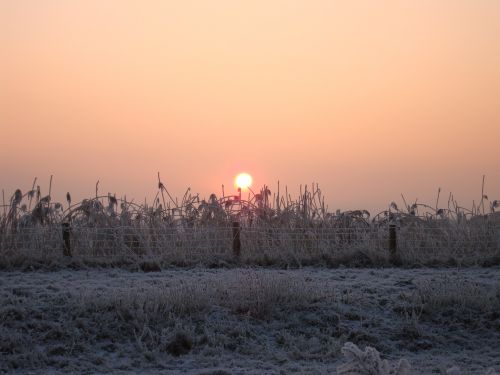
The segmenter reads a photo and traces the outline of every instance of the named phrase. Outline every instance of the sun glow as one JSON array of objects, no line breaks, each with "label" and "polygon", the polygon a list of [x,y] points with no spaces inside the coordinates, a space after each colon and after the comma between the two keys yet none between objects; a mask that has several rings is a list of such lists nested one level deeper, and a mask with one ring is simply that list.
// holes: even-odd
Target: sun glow
[{"label": "sun glow", "polygon": [[235,181],[235,185],[237,188],[241,188],[242,190],[247,189],[252,185],[253,180],[250,174],[246,173],[241,173],[236,176]]}]

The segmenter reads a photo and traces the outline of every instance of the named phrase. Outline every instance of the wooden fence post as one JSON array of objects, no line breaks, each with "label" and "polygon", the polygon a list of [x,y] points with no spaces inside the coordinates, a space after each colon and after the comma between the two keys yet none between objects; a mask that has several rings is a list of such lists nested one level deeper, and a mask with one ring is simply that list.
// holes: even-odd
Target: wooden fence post
[{"label": "wooden fence post", "polygon": [[241,231],[240,224],[237,220],[232,223],[233,243],[232,245],[233,249],[233,254],[236,256],[240,256],[241,252],[241,244],[240,235]]},{"label": "wooden fence post", "polygon": [[389,226],[389,248],[391,260],[394,262],[398,262],[397,245],[397,238],[396,225],[392,222]]},{"label": "wooden fence post", "polygon": [[71,246],[70,233],[71,229],[69,223],[65,222],[66,223],[62,223],[62,227],[63,247],[63,255],[66,256],[71,256]]}]

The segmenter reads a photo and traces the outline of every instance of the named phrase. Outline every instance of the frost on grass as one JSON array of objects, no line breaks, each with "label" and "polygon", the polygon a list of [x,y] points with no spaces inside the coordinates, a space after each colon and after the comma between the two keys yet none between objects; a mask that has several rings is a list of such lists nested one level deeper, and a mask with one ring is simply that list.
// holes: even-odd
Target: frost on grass
[{"label": "frost on grass", "polygon": [[417,291],[425,307],[424,311],[430,314],[452,308],[459,313],[463,314],[470,313],[486,313],[498,310],[500,307],[500,283],[494,287],[488,288],[476,282],[471,282],[460,276],[451,277],[446,275],[434,279],[423,280],[417,283]]},{"label": "frost on grass", "polygon": [[[250,270],[246,270],[238,274],[234,274],[218,286],[218,294],[219,299],[218,304],[229,307],[236,313],[244,314],[256,318],[263,318],[268,316],[278,307],[284,307],[293,308],[302,305],[306,305],[310,303],[320,296],[321,292],[310,287],[301,278],[294,278],[276,274],[276,272],[257,272]],[[324,295],[329,291],[323,291]]]},{"label": "frost on grass", "polygon": [[410,365],[406,359],[402,359],[395,365],[390,365],[387,360],[382,360],[378,351],[371,347],[366,347],[365,351],[363,351],[354,344],[348,341],[341,350],[348,362],[338,367],[337,372],[338,375],[410,375]]},{"label": "frost on grass", "polygon": [[[341,350],[348,362],[342,365],[337,368],[337,375],[411,375],[411,367],[409,363],[406,359],[401,359],[395,364],[391,364],[386,360],[381,359],[380,354],[375,348],[366,347],[364,352],[357,346],[351,342],[346,342]],[[446,370],[442,370],[442,375],[461,375],[462,373],[458,366],[454,366]],[[485,375],[498,375],[492,367],[485,371]]]},{"label": "frost on grass", "polygon": [[[393,201],[389,209],[371,217],[367,210],[358,210],[329,212],[317,183],[310,190],[306,185],[295,200],[287,193],[285,197],[278,191],[272,193],[265,185],[258,194],[249,193],[248,199],[231,195],[219,197],[212,193],[207,201],[188,189],[181,201],[174,200],[158,177],[158,191],[154,202],[139,204],[111,195],[99,195],[97,184],[95,196],[73,204],[68,192],[66,206],[54,201],[50,195],[43,196],[35,180],[31,189],[24,193],[18,188],[0,213],[0,269],[37,269],[94,266],[127,266],[151,273],[172,265],[181,266],[263,265],[267,266],[346,265],[359,267],[401,264],[416,266],[425,265],[477,265],[494,266],[500,264],[500,212],[496,211],[500,205],[498,199],[490,202],[490,212],[486,214],[484,195],[479,206],[466,210],[450,199],[446,209],[415,202],[400,209]],[[242,256],[234,258],[232,227],[234,221],[240,222]],[[390,255],[388,247],[389,224],[396,224],[398,256]],[[62,249],[61,225],[71,230],[64,232],[67,236]]]},{"label": "frost on grass", "polygon": [[[462,375],[462,373],[459,367],[458,366],[454,366],[449,369],[445,371],[444,372],[445,375]],[[488,368],[490,369],[486,370],[485,375],[497,375],[497,372],[492,368]]]},{"label": "frost on grass", "polygon": [[[232,373],[406,374],[411,363],[411,374],[458,374],[458,365],[464,374],[484,374],[488,367],[499,369],[500,316],[497,312],[500,280],[500,269],[346,269],[306,268],[290,270],[243,268],[234,269],[178,268],[149,273],[112,269],[46,272],[0,272],[0,372],[39,373],[99,373],[120,372],[165,373],[208,374],[224,369]],[[417,311],[414,322],[419,335],[408,334],[406,312]],[[409,361],[397,361],[403,357]]]}]

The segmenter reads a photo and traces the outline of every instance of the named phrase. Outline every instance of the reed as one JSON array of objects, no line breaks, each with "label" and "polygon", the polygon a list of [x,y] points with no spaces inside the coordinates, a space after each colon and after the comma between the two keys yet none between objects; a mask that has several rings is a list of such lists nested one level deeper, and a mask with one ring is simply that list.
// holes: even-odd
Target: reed
[{"label": "reed", "polygon": [[[4,201],[0,217],[0,266],[18,262],[20,258],[33,259],[47,263],[61,258],[61,227],[64,222],[71,226],[72,255],[82,260],[97,259],[104,263],[114,258],[153,259],[158,263],[180,265],[207,264],[211,265],[241,263],[268,265],[297,266],[316,264],[335,265],[389,265],[388,236],[389,224],[397,227],[399,260],[406,265],[434,265],[441,264],[460,265],[475,264],[492,265],[500,263],[500,212],[495,211],[500,205],[498,199],[490,202],[484,192],[483,179],[481,205],[467,209],[459,205],[451,193],[445,207],[440,205],[440,189],[434,206],[416,201],[409,205],[403,195],[403,208],[392,202],[387,209],[372,216],[367,210],[329,211],[319,184],[301,186],[299,196],[293,199],[286,186],[284,195],[279,188],[274,195],[266,185],[255,193],[251,191],[246,199],[238,195],[225,195],[218,197],[214,193],[204,200],[188,188],[180,201],[172,196],[158,174],[158,191],[152,203],[136,203],[112,194],[100,195],[97,182],[95,196],[76,203],[72,202],[70,193],[66,194],[67,207],[51,199],[52,176],[48,195],[43,196],[35,178],[31,189],[24,194],[17,188],[7,205]],[[242,256],[235,260],[231,252],[232,235],[231,226],[236,220],[241,226]]]}]

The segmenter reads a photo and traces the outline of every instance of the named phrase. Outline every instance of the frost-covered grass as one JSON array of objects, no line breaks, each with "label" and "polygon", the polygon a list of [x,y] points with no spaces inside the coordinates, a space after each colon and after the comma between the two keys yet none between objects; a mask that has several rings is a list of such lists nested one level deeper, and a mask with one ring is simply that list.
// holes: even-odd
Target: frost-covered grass
[{"label": "frost-covered grass", "polygon": [[[54,267],[59,263],[70,263],[62,259],[71,254],[75,265],[139,265],[143,262],[154,262],[158,267],[179,266],[241,266],[245,265],[290,267],[317,266],[387,266],[394,265],[417,266],[465,266],[476,265],[491,266],[500,265],[500,200],[489,201],[484,193],[478,206],[473,204],[471,209],[460,207],[451,194],[447,202],[437,202],[432,206],[420,203],[407,204],[404,198],[402,208],[392,202],[386,210],[374,215],[365,210],[330,211],[318,186],[300,188],[300,196],[292,198],[286,188],[272,192],[265,185],[258,193],[247,196],[211,194],[208,199],[203,199],[188,189],[182,199],[178,200],[171,197],[164,184],[158,178],[158,192],[152,203],[137,203],[111,194],[100,196],[96,185],[96,196],[73,204],[69,192],[66,203],[54,202],[50,194],[44,196],[34,180],[31,190],[23,192],[18,188],[9,200],[5,199],[0,208],[0,269]],[[233,223],[239,223],[241,251],[233,252]],[[69,249],[63,239],[63,228],[68,228]],[[394,242],[390,233],[395,233],[397,238]]]},{"label": "frost-covered grass", "polygon": [[61,373],[152,373],[181,372],[191,374],[239,373],[400,374],[458,373],[457,367],[465,374],[485,374],[489,367],[500,370],[498,343],[500,339],[500,269],[496,267],[456,269],[397,269],[306,268],[289,270],[252,268],[174,268],[147,273],[116,268],[101,269],[93,267],[76,270],[64,269],[56,271],[0,271],[0,372]]}]

